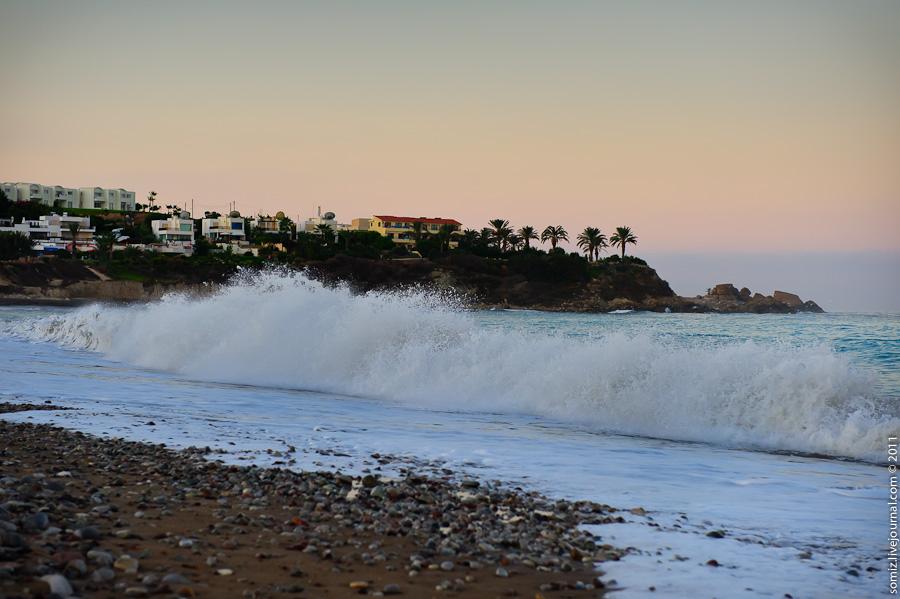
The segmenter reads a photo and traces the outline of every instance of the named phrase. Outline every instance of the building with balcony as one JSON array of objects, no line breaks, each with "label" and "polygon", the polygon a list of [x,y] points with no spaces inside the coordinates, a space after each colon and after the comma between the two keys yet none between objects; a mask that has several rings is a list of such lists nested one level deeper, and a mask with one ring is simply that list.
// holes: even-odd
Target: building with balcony
[{"label": "building with balcony", "polygon": [[222,242],[241,241],[246,240],[246,235],[244,225],[244,220],[235,210],[227,216],[221,216],[214,218],[204,218],[201,222],[201,231],[203,236],[213,242],[224,241]]},{"label": "building with balcony", "polygon": [[259,215],[259,216],[250,219],[250,229],[256,231],[269,234],[277,234],[281,232],[280,227],[280,219],[277,217]]},{"label": "building with balcony", "polygon": [[135,192],[122,189],[109,189],[97,187],[84,187],[79,189],[80,208],[93,209],[116,210],[127,211],[134,211],[135,207]]},{"label": "building with balcony", "polygon": [[176,242],[193,244],[194,240],[194,222],[191,218],[189,212],[183,212],[176,216],[171,216],[164,220],[151,220],[151,226],[152,232],[157,239],[162,242]]},{"label": "building with balcony", "polygon": [[458,220],[438,217],[433,218],[427,217],[411,217],[387,215],[373,215],[369,224],[369,230],[375,231],[399,244],[410,245],[415,244],[415,223],[421,223],[420,234],[437,234],[444,225],[449,226],[458,231],[462,224]]},{"label": "building with balcony", "polygon": [[35,251],[50,252],[61,250],[73,251],[73,243],[79,252],[95,251],[96,247],[94,236],[95,228],[91,227],[90,218],[54,214],[42,216],[37,220],[26,220],[16,223],[9,219],[0,220],[0,232],[17,232],[27,236],[33,243],[32,247]]},{"label": "building with balcony", "polygon": [[95,187],[70,188],[59,186],[47,186],[35,183],[23,183],[3,182],[0,186],[9,200],[22,202],[31,201],[39,202],[45,205],[58,208],[77,208],[134,211],[135,207],[135,192],[123,189],[110,189]]}]

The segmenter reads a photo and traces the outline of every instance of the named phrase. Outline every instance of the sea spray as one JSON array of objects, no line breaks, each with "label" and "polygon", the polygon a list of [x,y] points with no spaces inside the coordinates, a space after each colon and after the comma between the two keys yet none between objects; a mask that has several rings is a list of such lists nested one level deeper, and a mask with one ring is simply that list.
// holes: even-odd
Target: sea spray
[{"label": "sea spray", "polygon": [[18,322],[12,332],[35,339],[101,352],[109,358],[205,380],[306,389],[358,395],[440,409],[527,413],[568,421],[596,430],[743,447],[820,453],[879,461],[885,437],[900,431],[900,419],[876,396],[874,376],[854,368],[848,359],[825,346],[805,347],[754,342],[698,345],[641,332],[629,335],[618,331],[590,339],[485,328],[451,298],[420,290],[356,295],[343,287],[328,287],[297,273],[269,272],[244,275],[212,295],[197,299],[175,294],[153,303],[124,306],[91,305],[54,316]]}]

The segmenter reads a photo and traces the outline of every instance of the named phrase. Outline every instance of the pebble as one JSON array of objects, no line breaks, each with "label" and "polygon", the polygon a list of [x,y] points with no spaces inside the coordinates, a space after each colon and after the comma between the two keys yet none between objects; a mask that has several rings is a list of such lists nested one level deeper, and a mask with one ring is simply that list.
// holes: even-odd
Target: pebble
[{"label": "pebble", "polygon": [[216,572],[219,576],[230,576],[234,573],[232,569],[224,568],[223,568],[216,570]]},{"label": "pebble", "polygon": [[349,588],[355,590],[367,590],[369,587],[369,583],[365,581],[353,581],[349,583]]},{"label": "pebble", "polygon": [[495,572],[495,575],[498,577],[505,578],[509,577],[509,571],[502,567],[498,567]]},{"label": "pebble", "polygon": [[102,583],[112,581],[115,577],[115,572],[111,568],[107,567],[101,567],[93,572],[91,576],[91,580],[95,582]]},{"label": "pebble", "polygon": [[383,590],[383,594],[387,596],[388,595],[398,595],[402,593],[400,585],[395,583],[391,583],[384,586]]},{"label": "pebble", "polygon": [[454,570],[455,564],[451,561],[445,561],[440,564],[440,569],[444,571],[450,571]]},{"label": "pebble", "polygon": [[136,574],[139,569],[139,561],[129,555],[123,555],[113,563],[113,567],[128,574]]},{"label": "pebble", "polygon": [[74,590],[68,580],[64,576],[57,574],[51,574],[40,577],[41,579],[48,584],[51,592],[63,598],[68,597],[74,594]]},{"label": "pebble", "polygon": [[184,576],[178,573],[173,572],[166,575],[162,579],[162,584],[172,587],[180,585],[187,585],[191,584],[190,580]]}]

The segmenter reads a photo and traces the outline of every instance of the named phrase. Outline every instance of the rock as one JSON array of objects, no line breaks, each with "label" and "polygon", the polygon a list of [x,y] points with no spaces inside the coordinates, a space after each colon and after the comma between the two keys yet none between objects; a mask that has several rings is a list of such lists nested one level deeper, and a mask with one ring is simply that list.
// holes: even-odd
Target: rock
[{"label": "rock", "polygon": [[127,587],[124,592],[124,595],[128,597],[141,597],[149,595],[149,591],[144,587]]},{"label": "rock", "polygon": [[401,587],[397,584],[393,583],[391,584],[387,584],[383,589],[383,594],[387,596],[388,595],[397,595],[401,594]]},{"label": "rock", "polygon": [[374,488],[377,484],[377,478],[369,473],[362,478],[362,485],[366,488]]},{"label": "rock", "polygon": [[188,585],[192,582],[184,576],[176,572],[165,575],[162,579],[162,584],[168,585],[171,587],[181,585]]},{"label": "rock", "polygon": [[78,529],[75,534],[80,538],[84,540],[98,540],[103,536],[99,529],[93,526],[85,526],[85,527]]},{"label": "rock", "polygon": [[367,590],[369,587],[369,583],[365,581],[353,581],[349,583],[349,588],[353,590]]},{"label": "rock", "polygon": [[81,577],[87,574],[87,566],[84,560],[80,559],[74,559],[69,561],[66,565],[64,569],[65,573],[76,577]]},{"label": "rock", "polygon": [[450,571],[454,570],[455,564],[451,561],[445,561],[440,564],[440,569],[444,571]]},{"label": "rock", "polygon": [[102,566],[111,566],[115,560],[113,556],[108,552],[96,549],[89,550],[86,555],[88,559]]},{"label": "rock", "polygon": [[193,547],[194,543],[194,540],[189,538],[183,538],[178,542],[179,547],[184,548],[188,548]]},{"label": "rock", "polygon": [[112,581],[115,577],[115,572],[111,569],[107,567],[101,567],[92,573],[91,578],[92,582],[103,583]]},{"label": "rock", "polygon": [[498,567],[495,572],[495,575],[498,577],[505,578],[509,577],[509,573],[506,569],[502,567]]},{"label": "rock", "polygon": [[127,574],[136,574],[139,569],[139,561],[126,554],[117,559],[113,564],[113,567],[117,570],[123,571]]},{"label": "rock", "polygon": [[225,568],[221,568],[221,569],[216,570],[216,573],[221,576],[230,576],[234,573],[232,569]]},{"label": "rock", "polygon": [[793,308],[797,308],[803,304],[802,300],[796,294],[775,290],[772,296],[774,300],[785,304]]},{"label": "rock", "polygon": [[23,529],[27,531],[38,531],[45,530],[49,525],[49,518],[47,514],[43,512],[37,512],[28,516],[22,520]]},{"label": "rock", "polygon": [[722,283],[716,285],[710,289],[708,295],[718,297],[739,298],[740,293],[734,285],[730,283]]},{"label": "rock", "polygon": [[720,539],[725,537],[725,532],[720,530],[714,530],[707,533],[706,536],[712,538]]},{"label": "rock", "polygon": [[739,294],[739,299],[743,301],[748,301],[751,297],[751,291],[748,287],[744,287],[740,289]]},{"label": "rock", "polygon": [[26,549],[28,545],[24,538],[17,533],[0,529],[0,546],[15,549]]},{"label": "rock", "polygon": [[64,576],[57,574],[51,574],[40,577],[41,579],[49,585],[50,592],[64,598],[73,595],[74,591],[71,585]]},{"label": "rock", "polygon": [[815,302],[811,300],[808,300],[801,305],[798,310],[803,312],[820,313],[826,312]]}]

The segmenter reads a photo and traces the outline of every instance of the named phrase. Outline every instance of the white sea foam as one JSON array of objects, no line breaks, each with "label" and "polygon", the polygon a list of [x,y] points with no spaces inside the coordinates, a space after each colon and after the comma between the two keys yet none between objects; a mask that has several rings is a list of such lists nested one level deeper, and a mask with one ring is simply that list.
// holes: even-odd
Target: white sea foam
[{"label": "white sea foam", "polygon": [[155,303],[119,307],[89,306],[51,317],[16,322],[15,334],[101,352],[113,359],[205,380],[328,391],[372,397],[444,409],[528,413],[574,422],[592,429],[733,446],[820,453],[881,461],[885,437],[900,431],[900,418],[884,413],[875,394],[873,377],[852,367],[848,360],[825,347],[788,347],[749,342],[701,347],[662,340],[649,334],[610,334],[598,340],[488,329],[444,299],[425,293],[352,295],[348,290],[327,288],[300,275],[271,272],[243,279],[207,298],[192,299],[173,294]]}]

